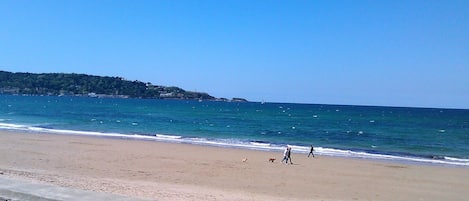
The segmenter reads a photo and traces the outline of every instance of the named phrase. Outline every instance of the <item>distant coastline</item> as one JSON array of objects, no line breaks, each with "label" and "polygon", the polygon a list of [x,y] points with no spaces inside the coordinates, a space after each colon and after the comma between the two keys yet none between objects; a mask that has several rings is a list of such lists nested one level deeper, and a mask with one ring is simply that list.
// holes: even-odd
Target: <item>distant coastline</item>
[{"label": "distant coastline", "polygon": [[226,102],[249,102],[243,98],[234,98],[230,99],[224,98],[217,98],[204,92],[199,92],[187,91],[181,88],[156,85],[149,82],[136,81],[130,81],[120,77],[97,76],[93,75],[69,73],[29,73],[0,71],[0,94],[19,95],[62,96],[83,96],[101,98],[134,98],[157,99],[172,99],[195,100],[228,101]]}]

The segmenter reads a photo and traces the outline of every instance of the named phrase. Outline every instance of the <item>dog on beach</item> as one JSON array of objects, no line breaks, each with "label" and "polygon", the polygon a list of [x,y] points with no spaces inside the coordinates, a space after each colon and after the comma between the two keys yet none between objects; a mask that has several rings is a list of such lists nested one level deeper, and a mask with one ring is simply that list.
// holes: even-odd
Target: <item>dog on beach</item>
[{"label": "dog on beach", "polygon": [[272,163],[277,159],[275,158],[269,158],[269,162],[273,162]]},{"label": "dog on beach", "polygon": [[247,158],[243,158],[242,161],[243,162],[247,162],[248,159]]}]

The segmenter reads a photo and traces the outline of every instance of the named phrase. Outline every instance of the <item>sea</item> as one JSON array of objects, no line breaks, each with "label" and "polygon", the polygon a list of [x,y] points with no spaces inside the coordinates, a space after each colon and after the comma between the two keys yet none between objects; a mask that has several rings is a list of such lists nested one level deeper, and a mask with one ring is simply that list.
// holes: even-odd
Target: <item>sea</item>
[{"label": "sea", "polygon": [[61,135],[79,135],[137,140],[156,141],[259,150],[277,152],[281,156],[286,146],[291,146],[294,154],[309,154],[310,146],[314,146],[316,157],[327,156],[428,164],[469,167],[469,109],[448,109],[336,105],[247,102],[221,102],[213,101],[101,98],[66,96],[38,96],[0,95],[0,130],[37,133],[49,133]]}]

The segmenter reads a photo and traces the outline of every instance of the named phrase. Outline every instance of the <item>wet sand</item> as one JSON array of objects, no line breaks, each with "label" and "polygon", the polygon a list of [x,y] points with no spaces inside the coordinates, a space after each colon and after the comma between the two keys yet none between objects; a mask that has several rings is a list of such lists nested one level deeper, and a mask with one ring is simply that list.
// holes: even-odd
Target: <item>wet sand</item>
[{"label": "wet sand", "polygon": [[[96,137],[30,133],[0,131],[0,177],[24,180],[33,183],[45,183],[58,186],[127,196],[152,200],[467,200],[467,189],[469,189],[469,168],[434,166],[318,156],[314,158],[307,158],[307,154],[298,154],[293,150],[293,165],[280,164],[283,153],[191,145]],[[270,156],[277,159],[274,163],[268,162]],[[246,163],[241,160],[247,158]]]}]

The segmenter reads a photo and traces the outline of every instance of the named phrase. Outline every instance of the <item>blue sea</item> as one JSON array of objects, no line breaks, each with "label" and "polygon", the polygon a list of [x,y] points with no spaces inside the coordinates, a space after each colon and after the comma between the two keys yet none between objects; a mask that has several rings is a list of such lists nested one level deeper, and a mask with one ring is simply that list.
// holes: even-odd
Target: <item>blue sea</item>
[{"label": "blue sea", "polygon": [[443,109],[333,105],[244,102],[227,102],[180,100],[130,99],[108,98],[0,95],[0,129],[4,130],[39,133],[49,133],[65,135],[81,135],[194,144],[281,152],[287,145],[292,147],[293,152],[308,154],[310,145],[314,145],[317,155],[358,158],[379,160],[462,166],[469,166],[469,110],[459,109]]}]

